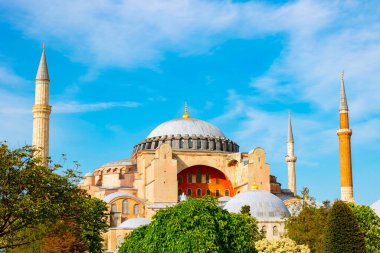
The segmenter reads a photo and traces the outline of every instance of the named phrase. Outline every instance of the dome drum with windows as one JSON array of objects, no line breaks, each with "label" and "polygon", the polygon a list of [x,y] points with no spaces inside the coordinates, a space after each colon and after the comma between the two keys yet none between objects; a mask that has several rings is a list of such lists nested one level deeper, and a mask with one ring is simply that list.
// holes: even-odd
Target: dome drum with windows
[{"label": "dome drum with windows", "polygon": [[234,153],[235,152],[239,152],[239,145],[227,138],[225,136],[217,127],[207,122],[190,117],[187,110],[187,106],[185,106],[185,112],[182,118],[174,119],[163,123],[158,126],[150,133],[146,139],[134,147],[133,154],[143,150],[154,150],[164,143],[169,144],[174,149],[201,151],[217,151]]}]

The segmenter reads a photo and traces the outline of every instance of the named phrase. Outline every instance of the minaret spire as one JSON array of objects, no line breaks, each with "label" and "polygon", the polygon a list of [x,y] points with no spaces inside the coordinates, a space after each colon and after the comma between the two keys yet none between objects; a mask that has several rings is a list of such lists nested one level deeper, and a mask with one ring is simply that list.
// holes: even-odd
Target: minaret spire
[{"label": "minaret spire", "polygon": [[348,108],[345,90],[344,81],[344,71],[341,74],[341,86],[340,105],[339,109],[340,117],[340,129],[337,130],[337,134],[339,139],[339,148],[340,166],[341,188],[341,200],[349,202],[354,202],[353,189],[352,169],[351,152],[351,145],[350,138],[351,140],[352,131],[349,127],[349,121]]},{"label": "minaret spire", "polygon": [[287,161],[288,167],[288,187],[293,193],[295,195],[297,194],[296,185],[296,176],[295,165],[297,158],[294,153],[294,141],[292,127],[291,118],[291,114],[289,111],[288,120],[288,132],[287,151],[287,155],[285,158],[286,163]]},{"label": "minaret spire", "polygon": [[33,116],[33,136],[32,145],[39,150],[35,153],[42,158],[42,165],[47,165],[49,154],[49,123],[50,119],[51,107],[49,104],[49,93],[50,81],[46,59],[45,52],[45,46],[43,43],[42,49],[42,53],[36,77],[35,84],[35,103],[32,108]]},{"label": "minaret spire", "polygon": [[344,71],[342,71],[341,74],[341,89],[340,102],[340,106],[339,110],[340,112],[344,112],[347,111],[348,113],[348,108],[346,96],[344,82]]}]

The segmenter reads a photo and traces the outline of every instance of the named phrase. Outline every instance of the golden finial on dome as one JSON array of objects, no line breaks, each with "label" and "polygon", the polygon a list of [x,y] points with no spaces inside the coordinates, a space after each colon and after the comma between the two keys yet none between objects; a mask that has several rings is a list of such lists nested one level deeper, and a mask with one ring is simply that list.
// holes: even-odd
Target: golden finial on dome
[{"label": "golden finial on dome", "polygon": [[251,187],[252,190],[258,190],[259,188],[257,184],[255,183],[257,182],[254,182]]},{"label": "golden finial on dome", "polygon": [[188,106],[186,100],[185,102],[184,113],[182,117],[182,118],[186,119],[191,117],[190,116],[188,112]]}]

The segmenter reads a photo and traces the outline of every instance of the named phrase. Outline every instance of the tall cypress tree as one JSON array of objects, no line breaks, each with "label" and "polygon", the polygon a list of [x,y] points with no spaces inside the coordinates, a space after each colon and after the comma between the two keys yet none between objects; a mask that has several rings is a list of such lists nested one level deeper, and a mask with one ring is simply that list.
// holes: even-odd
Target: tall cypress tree
[{"label": "tall cypress tree", "polygon": [[327,226],[324,237],[324,252],[329,253],[340,253],[344,252],[357,253],[361,253],[366,252],[364,236],[360,230],[357,219],[355,217],[350,207],[342,201],[336,201],[333,206],[330,212],[328,217]]}]

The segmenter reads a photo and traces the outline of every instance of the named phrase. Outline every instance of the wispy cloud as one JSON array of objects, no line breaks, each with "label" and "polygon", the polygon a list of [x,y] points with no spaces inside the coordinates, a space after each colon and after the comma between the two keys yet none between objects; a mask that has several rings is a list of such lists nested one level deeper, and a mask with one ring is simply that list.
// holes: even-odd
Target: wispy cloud
[{"label": "wispy cloud", "polygon": [[[320,3],[312,1],[301,1],[280,5],[276,5],[254,2],[247,2],[186,0],[164,1],[148,0],[143,2],[130,0],[110,1],[62,1],[40,0],[36,9],[35,4],[25,0],[6,1],[1,4],[4,8],[3,15],[9,19],[28,36],[34,38],[42,38],[55,47],[62,45],[70,47],[68,54],[72,59],[83,62],[99,67],[117,66],[126,67],[154,66],[168,51],[184,55],[204,53],[216,45],[229,39],[242,38],[250,38],[270,33],[287,32],[297,29],[298,33],[304,35],[314,32],[328,22],[331,8]],[[10,10],[18,10],[11,12],[6,12]]]},{"label": "wispy cloud", "polygon": [[69,102],[67,103],[59,102],[53,105],[54,111],[56,113],[75,113],[90,112],[104,110],[110,109],[118,107],[123,107],[134,108],[140,106],[140,103],[130,101],[126,101],[124,102],[109,102],[87,103]]},{"label": "wispy cloud", "polygon": [[1,64],[0,65],[0,86],[6,87],[10,88],[9,87],[22,84],[26,82],[25,80],[15,73],[9,68],[8,67]]}]

